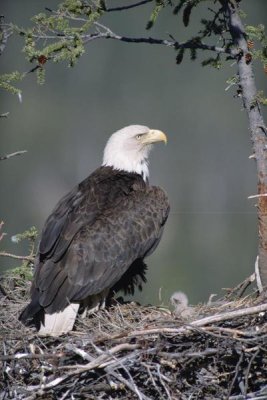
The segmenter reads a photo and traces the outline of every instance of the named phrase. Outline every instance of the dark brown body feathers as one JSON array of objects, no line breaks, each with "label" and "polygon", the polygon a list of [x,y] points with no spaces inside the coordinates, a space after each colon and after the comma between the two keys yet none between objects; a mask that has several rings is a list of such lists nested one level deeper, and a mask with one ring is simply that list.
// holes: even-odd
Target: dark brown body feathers
[{"label": "dark brown body feathers", "polygon": [[[134,284],[140,285],[137,275],[141,276],[141,280],[145,280],[143,259],[148,255],[153,252],[160,240],[169,210],[169,204],[165,193],[162,189],[148,185],[140,175],[116,170],[109,167],[100,167],[64,197],[59,202],[45,223],[42,233],[31,292],[32,296],[32,301],[21,314],[20,318],[24,323],[39,316],[43,312],[50,314],[63,310],[71,302],[80,302],[89,296],[100,293],[106,289],[118,290],[123,288],[127,291],[133,292]],[[127,277],[127,269],[131,276]]]}]

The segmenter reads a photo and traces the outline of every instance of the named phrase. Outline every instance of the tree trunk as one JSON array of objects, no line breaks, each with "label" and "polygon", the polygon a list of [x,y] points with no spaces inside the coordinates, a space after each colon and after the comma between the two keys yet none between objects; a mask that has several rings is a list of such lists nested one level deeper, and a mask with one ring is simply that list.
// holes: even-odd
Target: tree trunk
[{"label": "tree trunk", "polygon": [[259,263],[259,273],[262,286],[266,292],[267,286],[267,196],[267,139],[266,135],[267,131],[261,112],[260,106],[257,100],[257,93],[250,54],[248,50],[245,31],[239,15],[237,5],[235,1],[223,0],[222,3],[226,9],[229,20],[229,27],[230,33],[239,53],[237,64],[239,79],[239,83],[243,100],[244,106],[247,112],[255,160],[256,160],[258,180],[258,202],[257,206],[258,214],[258,221],[259,243],[258,247]]}]

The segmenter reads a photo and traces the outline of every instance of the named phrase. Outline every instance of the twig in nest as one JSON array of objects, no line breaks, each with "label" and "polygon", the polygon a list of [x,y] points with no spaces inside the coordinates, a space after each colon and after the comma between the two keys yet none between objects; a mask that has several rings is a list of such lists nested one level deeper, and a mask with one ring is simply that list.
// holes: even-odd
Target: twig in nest
[{"label": "twig in nest", "polygon": [[[152,400],[140,391],[140,390],[134,381],[134,380],[131,374],[124,363],[120,360],[118,360],[119,365],[126,373],[130,381],[130,382],[121,376],[121,374],[117,374],[115,373],[117,375],[117,379],[119,379],[122,383],[136,394],[139,400]],[[104,370],[108,372],[112,375],[115,376],[114,371],[110,371],[110,367],[107,366],[108,367]],[[132,346],[137,346],[136,349],[140,347],[140,345],[129,345]],[[115,356],[112,357],[116,360],[117,360]],[[123,349],[126,345],[122,345],[124,346]],[[119,346],[114,346],[117,347]]]},{"label": "twig in nest", "polygon": [[248,384],[250,370],[253,362],[259,353],[260,351],[259,347],[255,353],[254,353],[250,359],[247,370],[245,376],[245,380],[244,395],[247,396]]},{"label": "twig in nest", "polygon": [[[108,369],[108,373],[114,377],[118,380],[125,386],[127,387],[138,396],[139,400],[152,400],[152,399],[143,394],[137,387],[134,382],[132,383],[127,380],[128,379],[123,378],[120,374]],[[129,376],[129,371],[128,374]],[[132,378],[131,375],[130,377]],[[131,380],[132,382],[132,379]]]},{"label": "twig in nest", "polygon": [[193,321],[185,327],[175,328],[156,328],[137,330],[121,334],[117,334],[108,338],[113,339],[129,337],[134,337],[147,335],[168,334],[183,334],[197,327],[201,327],[206,325],[233,319],[236,318],[267,311],[267,302],[256,306],[244,308],[232,311],[217,314],[197,320]]},{"label": "twig in nest", "polygon": [[161,393],[158,387],[157,386],[157,385],[153,376],[153,374],[152,374],[150,369],[151,369],[150,365],[147,364],[143,362],[141,362],[141,366],[142,364],[146,369],[148,373],[150,381],[152,382],[153,386],[157,392],[159,396],[159,398],[161,397]]},{"label": "twig in nest", "polygon": [[[124,350],[132,350],[141,347],[137,344],[122,343],[124,344],[117,345],[112,348],[105,353],[94,359],[88,363],[84,365],[74,365],[75,370],[71,371],[60,377],[53,380],[46,385],[42,385],[42,389],[49,389],[53,388],[72,376],[80,374],[100,367],[105,362],[114,354]],[[34,390],[39,389],[39,386],[30,386],[29,389]],[[68,369],[73,368],[73,366],[67,366],[63,369],[69,368]]]},{"label": "twig in nest", "polygon": [[219,314],[216,314],[212,316],[203,318],[199,320],[194,321],[190,324],[193,326],[203,326],[205,325],[223,321],[240,317],[252,314],[261,313],[259,312],[267,311],[267,303],[266,303],[255,306],[240,309],[223,313]]},{"label": "twig in nest", "polygon": [[241,283],[239,287],[239,291],[237,293],[237,297],[242,297],[242,296],[249,285],[255,281],[255,273],[252,274],[252,275],[248,277],[245,281]]},{"label": "twig in nest", "polygon": [[[164,378],[165,380],[166,378],[160,371],[160,366],[158,363],[157,368],[157,373],[161,384],[165,391],[167,395],[168,400],[172,400],[171,399],[170,393],[167,387],[164,382]],[[169,381],[168,378],[167,381]]]},{"label": "twig in nest", "polygon": [[88,361],[91,362],[94,358],[88,354],[88,353],[81,349],[71,344],[67,343],[65,347],[66,347],[66,349],[73,352],[83,358],[83,359]]},{"label": "twig in nest", "polygon": [[227,295],[225,296],[227,300],[228,299],[231,298],[235,293],[235,297],[239,298],[242,297],[242,296],[249,285],[250,285],[255,281],[256,277],[255,278],[255,273],[254,273],[252,274],[242,282],[240,283],[234,288],[228,291]]},{"label": "twig in nest", "polygon": [[241,352],[238,362],[235,369],[235,374],[233,379],[230,385],[228,392],[227,400],[229,400],[234,384],[238,376],[240,370],[240,366],[243,360],[243,352]]},{"label": "twig in nest", "polygon": [[180,359],[185,357],[196,358],[202,358],[210,356],[218,353],[218,349],[216,348],[207,348],[206,350],[198,352],[182,352],[178,353],[158,352],[159,356],[164,357],[175,359]]},{"label": "twig in nest", "polygon": [[255,266],[255,275],[257,286],[260,294],[261,293],[263,292],[263,287],[260,274],[259,269],[259,256],[256,257]]},{"label": "twig in nest", "polygon": [[3,297],[8,297],[7,291],[5,289],[1,284],[0,282],[0,298]]},{"label": "twig in nest", "polygon": [[64,353],[61,352],[57,354],[56,353],[50,354],[41,353],[41,354],[20,353],[19,353],[12,355],[8,355],[0,356],[0,361],[7,361],[25,359],[35,359],[40,360],[51,359],[55,359],[60,358],[64,356]]}]

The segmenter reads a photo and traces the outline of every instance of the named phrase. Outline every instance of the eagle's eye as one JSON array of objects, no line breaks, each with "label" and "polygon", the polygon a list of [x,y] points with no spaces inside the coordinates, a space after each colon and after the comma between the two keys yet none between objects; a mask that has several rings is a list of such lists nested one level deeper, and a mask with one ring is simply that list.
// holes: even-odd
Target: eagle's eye
[{"label": "eagle's eye", "polygon": [[144,134],[137,134],[136,137],[136,139],[140,140]]}]

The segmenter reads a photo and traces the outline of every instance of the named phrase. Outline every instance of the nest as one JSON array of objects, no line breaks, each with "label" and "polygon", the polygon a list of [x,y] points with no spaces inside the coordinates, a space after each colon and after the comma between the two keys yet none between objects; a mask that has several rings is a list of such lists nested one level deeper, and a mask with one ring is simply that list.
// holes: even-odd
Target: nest
[{"label": "nest", "polygon": [[117,301],[107,310],[103,310],[87,318],[78,320],[74,331],[67,335],[57,338],[41,338],[32,329],[26,328],[18,322],[17,317],[25,302],[29,286],[24,280],[10,279],[2,284],[0,303],[1,308],[0,331],[2,346],[0,357],[1,372],[0,387],[0,399],[47,399],[138,399],[142,400],[163,399],[228,399],[232,400],[255,399],[267,399],[267,304],[254,295],[240,298],[240,287],[221,300],[196,307],[191,307],[182,313],[176,311],[175,315],[167,309],[149,306],[145,307],[132,303],[121,304]]}]

